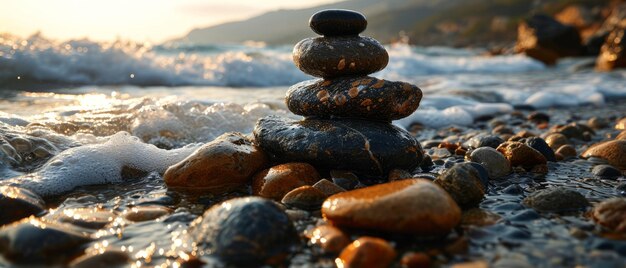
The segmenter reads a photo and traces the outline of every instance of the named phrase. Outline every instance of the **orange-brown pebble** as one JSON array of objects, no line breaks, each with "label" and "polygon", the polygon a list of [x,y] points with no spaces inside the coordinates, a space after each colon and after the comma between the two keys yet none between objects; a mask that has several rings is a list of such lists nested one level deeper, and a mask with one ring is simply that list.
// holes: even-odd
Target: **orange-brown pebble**
[{"label": "orange-brown pebble", "polygon": [[486,226],[495,224],[499,220],[501,219],[501,216],[495,213],[491,212],[478,208],[473,208],[463,212],[461,222],[462,226],[470,225],[479,226]]},{"label": "orange-brown pebble", "polygon": [[419,252],[409,252],[402,257],[401,262],[402,267],[411,268],[426,268],[430,267],[430,262],[431,262],[430,258],[427,254]]},{"label": "orange-brown pebble", "polygon": [[183,188],[190,190],[203,190],[216,192],[220,192],[239,187],[248,183],[254,174],[267,166],[268,160],[264,152],[254,145],[249,138],[240,133],[231,132],[222,135],[213,141],[205,144],[184,160],[168,168],[164,175],[164,180],[168,187]]},{"label": "orange-brown pebble", "polygon": [[621,119],[616,123],[615,128],[616,129],[622,130],[626,130],[626,117],[625,117]]},{"label": "orange-brown pebble", "polygon": [[611,230],[618,232],[626,233],[626,198],[611,198],[600,203],[594,208],[593,213],[593,219],[599,224]]},{"label": "orange-brown pebble", "polygon": [[562,134],[558,133],[553,133],[548,135],[545,139],[546,143],[554,150],[556,150],[562,146],[570,143],[566,136]]},{"label": "orange-brown pebble", "polygon": [[626,130],[624,131],[623,131],[617,135],[615,139],[618,140],[626,140]]},{"label": "orange-brown pebble", "polygon": [[530,147],[523,143],[519,142],[505,142],[498,146],[497,150],[504,155],[507,160],[511,163],[511,166],[521,166],[528,170],[529,170],[538,165],[546,165],[547,161],[545,157],[538,151]]},{"label": "orange-brown pebble", "polygon": [[397,254],[394,248],[386,241],[382,239],[373,237],[361,237],[345,248],[340,255],[335,261],[338,268],[355,268],[359,267],[378,268],[378,267],[383,268],[389,267],[395,258]]},{"label": "orange-brown pebble", "polygon": [[256,174],[253,178],[252,189],[253,194],[279,201],[289,192],[296,188],[307,185],[312,185],[321,179],[321,178],[317,171],[312,165],[305,163],[286,163],[266,169]]},{"label": "orange-brown pebble", "polygon": [[393,233],[405,233],[423,236],[437,236],[446,234],[450,231],[460,222],[461,212],[459,207],[446,191],[439,186],[428,180],[422,179],[408,179],[381,184],[341,193],[329,197],[323,204],[322,213],[325,219],[337,226],[375,230]]},{"label": "orange-brown pebble", "polygon": [[147,221],[156,219],[169,214],[173,211],[166,207],[153,205],[155,206],[140,206],[131,208],[124,212],[124,218],[130,221],[137,222]]},{"label": "orange-brown pebble", "polygon": [[555,153],[560,155],[566,159],[574,157],[578,156],[577,155],[576,149],[571,145],[567,144],[565,145],[563,145],[556,150]]},{"label": "orange-brown pebble", "polygon": [[351,242],[350,238],[339,229],[333,226],[329,225],[321,225],[316,227],[312,230],[306,232],[305,234],[310,240],[312,244],[319,245],[324,251],[328,252],[339,253]]},{"label": "orange-brown pebble", "polygon": [[306,185],[294,189],[285,194],[281,201],[284,204],[293,207],[302,209],[309,210],[319,209],[327,196],[319,190],[311,186]]},{"label": "orange-brown pebble", "polygon": [[317,182],[312,186],[315,188],[319,190],[327,196],[330,196],[341,192],[345,192],[346,190],[345,189],[330,181],[326,179],[321,179],[321,180]]},{"label": "orange-brown pebble", "polygon": [[606,160],[609,164],[621,169],[626,169],[626,140],[614,140],[610,141],[599,143],[592,146],[580,155],[585,158],[592,157],[600,158]]}]

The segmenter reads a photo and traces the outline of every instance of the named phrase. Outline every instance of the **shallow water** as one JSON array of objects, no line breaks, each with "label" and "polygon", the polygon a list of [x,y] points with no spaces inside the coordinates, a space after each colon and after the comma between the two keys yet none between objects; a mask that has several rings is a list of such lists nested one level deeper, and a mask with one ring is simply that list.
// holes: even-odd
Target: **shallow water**
[{"label": "shallow water", "polygon": [[[223,199],[247,194],[245,190],[220,196],[197,196],[168,191],[159,174],[199,146],[228,131],[251,132],[257,119],[270,114],[298,118],[287,111],[283,99],[289,85],[310,78],[297,70],[290,61],[290,47],[246,46],[242,45],[197,47],[181,46],[152,46],[127,42],[99,43],[83,40],[62,42],[37,36],[24,40],[4,35],[0,40],[0,95],[0,181],[33,190],[48,198],[49,218],[69,208],[101,208],[121,213],[136,205],[156,204],[171,208],[175,212],[155,221],[132,223],[121,220],[91,235],[98,238],[88,249],[119,248],[131,253],[136,266],[172,265],[193,246],[185,233],[187,225],[207,208]],[[482,51],[444,48],[419,48],[400,45],[387,47],[391,55],[389,67],[374,76],[411,82],[422,88],[425,96],[419,109],[411,116],[393,123],[409,129],[417,123],[424,129],[416,134],[420,141],[450,139],[475,131],[490,131],[484,118],[499,117],[517,130],[526,129],[523,120],[509,115],[514,110],[542,109],[552,116],[552,123],[582,122],[594,115],[613,120],[626,115],[626,83],[626,70],[599,74],[586,67],[591,59],[566,59],[552,69],[524,56],[481,56]],[[624,194],[615,188],[621,181],[594,180],[589,171],[593,164],[589,161],[571,160],[550,164],[548,175],[541,177],[522,172],[491,183],[490,191],[479,207],[502,217],[497,223],[486,227],[464,227],[460,231],[469,237],[467,252],[460,254],[443,253],[436,261],[442,264],[483,259],[492,262],[511,259],[541,267],[568,267],[579,265],[602,267],[613,264],[618,267],[626,261],[626,242],[606,239],[582,213],[563,216],[539,214],[520,205],[520,201],[530,192],[546,186],[563,185],[578,189],[592,202]],[[333,266],[333,257],[320,253],[318,249],[308,246],[294,256],[294,265]],[[454,235],[443,241],[418,241],[391,236],[398,250],[441,249],[456,241]],[[302,231],[321,219],[317,213],[309,213],[295,224]],[[120,176],[123,166],[132,166],[153,172],[129,177]],[[439,174],[446,165],[463,159],[450,157],[425,173]],[[599,141],[612,132],[607,129],[597,134],[593,141]],[[573,238],[572,231],[585,233],[586,238]],[[580,143],[576,148],[580,153],[587,144]],[[513,194],[510,187],[520,187]],[[542,132],[530,126],[531,131]]]}]

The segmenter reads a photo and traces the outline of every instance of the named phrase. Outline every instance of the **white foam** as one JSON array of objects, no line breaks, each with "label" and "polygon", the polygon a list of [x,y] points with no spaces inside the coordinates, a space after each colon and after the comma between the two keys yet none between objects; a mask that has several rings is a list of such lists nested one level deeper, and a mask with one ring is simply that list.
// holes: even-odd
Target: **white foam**
[{"label": "white foam", "polygon": [[137,138],[124,131],[111,136],[105,143],[81,146],[69,149],[53,158],[37,172],[29,175],[8,180],[2,183],[11,183],[32,191],[42,196],[48,196],[61,194],[70,191],[78,186],[95,185],[113,183],[122,181],[121,173],[124,166],[148,172],[157,172],[162,173],[170,166],[182,160],[194,151],[199,145],[193,144],[179,149],[171,150],[160,149],[152,145],[143,143]]}]

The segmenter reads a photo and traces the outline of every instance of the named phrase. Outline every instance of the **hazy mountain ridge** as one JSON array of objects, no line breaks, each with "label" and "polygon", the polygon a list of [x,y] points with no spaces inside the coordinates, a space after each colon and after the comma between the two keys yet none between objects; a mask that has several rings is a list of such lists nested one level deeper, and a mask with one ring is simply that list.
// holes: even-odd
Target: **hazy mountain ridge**
[{"label": "hazy mountain ridge", "polygon": [[342,2],[303,9],[273,11],[242,21],[227,23],[210,27],[195,29],[178,41],[200,44],[205,43],[229,43],[249,41],[260,41],[272,44],[290,44],[314,35],[308,27],[308,18],[318,10],[333,8],[353,9],[364,13],[368,18],[368,28],[364,34],[376,38],[384,43],[397,40],[402,32],[409,38],[411,43],[421,45],[435,45],[462,46],[504,44],[515,41],[517,23],[523,18],[535,12],[554,13],[569,5],[578,4],[591,7],[605,5],[611,0],[549,0],[539,1],[517,0],[396,0],[385,1],[371,0],[350,0]]}]

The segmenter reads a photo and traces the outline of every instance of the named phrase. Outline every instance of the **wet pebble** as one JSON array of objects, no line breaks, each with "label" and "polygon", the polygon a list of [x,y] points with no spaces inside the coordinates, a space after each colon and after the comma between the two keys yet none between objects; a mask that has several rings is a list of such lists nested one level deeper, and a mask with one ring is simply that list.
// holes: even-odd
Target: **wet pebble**
[{"label": "wet pebble", "polygon": [[347,190],[354,189],[354,188],[359,182],[359,180],[357,176],[353,173],[349,171],[333,170],[331,170],[330,173],[332,180],[332,182],[336,184],[342,188]]},{"label": "wet pebble", "polygon": [[329,225],[320,225],[311,230],[306,232],[305,234],[312,244],[320,246],[324,251],[329,252],[338,253],[342,251],[346,246],[350,244],[351,240],[344,232],[337,228],[333,226]]},{"label": "wet pebble", "polygon": [[536,166],[545,166],[547,162],[546,158],[538,151],[520,142],[505,142],[496,149],[501,153],[502,153],[512,166],[521,166],[527,170],[531,170]]},{"label": "wet pebble", "polygon": [[486,134],[482,134],[471,138],[468,142],[468,146],[472,148],[490,147],[496,149],[502,142],[503,144],[504,140],[498,136]]},{"label": "wet pebble", "polygon": [[237,266],[248,265],[276,265],[281,263],[294,246],[298,245],[299,237],[291,221],[285,212],[273,201],[258,197],[234,198],[215,205],[205,212],[202,217],[191,223],[190,232],[194,240],[198,242],[198,248],[206,254],[212,254],[228,264]]},{"label": "wet pebble", "polygon": [[173,211],[167,207],[152,205],[150,206],[141,206],[133,207],[129,209],[124,212],[124,219],[135,222],[140,222],[154,220],[169,214]]},{"label": "wet pebble", "polygon": [[484,197],[486,191],[486,187],[482,180],[478,170],[469,163],[459,163],[442,173],[434,182],[447,191],[460,207],[467,208],[477,206]]},{"label": "wet pebble", "polygon": [[511,169],[510,164],[504,156],[499,152],[495,149],[490,147],[482,147],[471,151],[469,159],[474,162],[479,163],[488,171],[489,177],[493,179],[502,177],[507,175],[511,173]]},{"label": "wet pebble", "polygon": [[548,114],[541,112],[531,112],[527,117],[528,120],[536,124],[545,123],[550,121],[550,117]]},{"label": "wet pebble", "polygon": [[393,233],[407,233],[424,236],[434,236],[446,234],[459,223],[461,215],[459,207],[446,191],[430,181],[422,179],[411,179],[385,183],[337,194],[330,197],[325,201],[322,210],[323,216],[334,225],[340,226],[383,231]]},{"label": "wet pebble", "polygon": [[5,258],[14,262],[42,266],[47,265],[64,263],[83,252],[82,246],[91,241],[91,239],[71,226],[56,223],[44,222],[34,218],[30,218],[10,225],[3,226],[0,230],[0,252]]},{"label": "wet pebble", "polygon": [[597,130],[609,127],[609,121],[604,118],[594,116],[589,119],[588,118],[587,125],[588,125],[592,128]]},{"label": "wet pebble", "polygon": [[546,143],[554,150],[556,150],[562,146],[570,143],[566,136],[562,134],[558,133],[554,133],[547,135],[545,138]]},{"label": "wet pebble", "polygon": [[610,165],[595,165],[591,171],[594,176],[601,179],[615,179],[621,176],[622,176],[622,172],[618,169]]},{"label": "wet pebble", "polygon": [[589,203],[583,195],[576,191],[562,187],[555,187],[546,189],[535,191],[523,200],[524,204],[541,212],[552,212],[556,213],[582,210],[588,207]]},{"label": "wet pebble", "polygon": [[390,266],[397,254],[394,248],[386,241],[382,239],[373,237],[361,237],[355,241],[343,250],[336,261],[337,267],[346,267],[344,268],[354,267],[385,268]]},{"label": "wet pebble", "polygon": [[545,140],[539,137],[530,137],[525,139],[525,144],[538,151],[545,157],[547,161],[556,161],[555,154],[555,153],[551,148],[546,142]]},{"label": "wet pebble", "polygon": [[306,185],[308,186],[302,186],[294,189],[285,194],[281,201],[284,204],[288,206],[306,210],[315,210],[320,208],[322,204],[328,196],[316,188]]},{"label": "wet pebble", "polygon": [[58,214],[51,216],[54,218],[61,222],[62,222],[89,229],[100,229],[105,227],[110,223],[114,221],[117,216],[113,211],[104,209],[96,208],[75,208],[71,209],[65,209]]},{"label": "wet pebble", "polygon": [[285,164],[277,165],[259,172],[253,177],[252,190],[253,194],[278,201],[282,200],[285,195],[292,190],[301,186],[312,185],[319,181],[321,177],[315,168],[309,164],[305,163],[287,163]]},{"label": "wet pebble", "polygon": [[431,261],[430,256],[424,253],[420,252],[409,252],[405,254],[404,254],[400,262],[402,266],[402,267],[409,268],[426,268],[431,267]]},{"label": "wet pebble", "polygon": [[323,195],[329,196],[342,192],[343,192],[347,191],[345,189],[330,181],[326,179],[321,179],[320,181],[316,182],[313,186],[313,188],[315,188],[323,193],[325,194]]},{"label": "wet pebble", "polygon": [[599,158],[606,160],[609,164],[621,169],[626,169],[626,140],[614,140],[595,144],[580,155],[584,158],[594,157]]},{"label": "wet pebble", "polygon": [[22,188],[10,186],[0,186],[0,226],[34,215],[39,215],[45,212],[45,203],[38,195]]},{"label": "wet pebble", "polygon": [[168,187],[177,188],[182,188],[190,190],[202,190],[216,192],[221,192],[231,190],[249,183],[254,174],[265,167],[268,163],[267,156],[247,137],[240,133],[231,132],[222,135],[213,141],[202,146],[184,160],[168,168],[164,175],[164,180]]},{"label": "wet pebble", "polygon": [[567,145],[563,145],[556,150],[555,154],[564,159],[568,159],[577,157],[577,153],[576,150],[572,145],[566,144]]},{"label": "wet pebble", "polygon": [[610,230],[618,232],[626,233],[626,198],[611,198],[600,203],[595,206],[592,216],[595,222],[604,227]]}]

